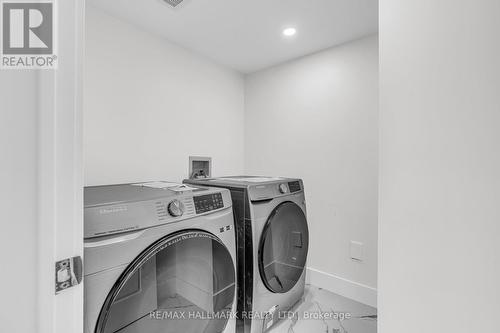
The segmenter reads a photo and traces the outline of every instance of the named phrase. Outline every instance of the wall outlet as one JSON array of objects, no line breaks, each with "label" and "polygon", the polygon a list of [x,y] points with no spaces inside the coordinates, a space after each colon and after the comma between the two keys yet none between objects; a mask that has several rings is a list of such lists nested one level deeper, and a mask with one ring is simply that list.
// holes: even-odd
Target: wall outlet
[{"label": "wall outlet", "polygon": [[356,241],[351,241],[350,244],[350,258],[357,261],[363,261],[363,243]]}]

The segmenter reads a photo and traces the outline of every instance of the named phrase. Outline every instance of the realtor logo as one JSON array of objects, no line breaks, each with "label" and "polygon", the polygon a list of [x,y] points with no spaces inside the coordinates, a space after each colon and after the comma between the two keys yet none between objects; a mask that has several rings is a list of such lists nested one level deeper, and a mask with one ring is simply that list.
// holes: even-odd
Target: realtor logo
[{"label": "realtor logo", "polygon": [[54,52],[54,3],[51,1],[35,2],[13,1],[2,0],[1,4],[2,32],[2,37],[1,68],[5,69],[9,68],[18,69],[49,68],[56,68],[56,64],[57,57]]}]

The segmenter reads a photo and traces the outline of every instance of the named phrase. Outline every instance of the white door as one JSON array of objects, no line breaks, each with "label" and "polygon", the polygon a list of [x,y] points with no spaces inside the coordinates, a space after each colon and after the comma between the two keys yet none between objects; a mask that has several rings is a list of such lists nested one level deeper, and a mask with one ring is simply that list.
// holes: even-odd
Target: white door
[{"label": "white door", "polygon": [[61,259],[83,255],[82,160],[81,114],[82,106],[82,70],[84,19],[84,0],[57,0],[56,20],[58,24],[55,37],[58,44],[58,70],[0,70],[0,152],[2,156],[0,166],[0,222],[2,228],[0,246],[2,296],[0,300],[0,322],[2,332],[43,333],[83,332],[83,286],[79,285],[55,295],[55,262]]}]

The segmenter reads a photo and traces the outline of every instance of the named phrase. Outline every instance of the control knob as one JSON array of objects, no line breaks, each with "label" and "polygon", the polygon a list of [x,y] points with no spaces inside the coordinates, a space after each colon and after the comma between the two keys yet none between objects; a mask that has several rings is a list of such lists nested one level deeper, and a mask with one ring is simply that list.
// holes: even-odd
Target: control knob
[{"label": "control knob", "polygon": [[168,210],[169,214],[173,217],[179,217],[183,215],[184,211],[184,207],[183,203],[176,199],[174,200],[172,200],[168,205]]},{"label": "control knob", "polygon": [[286,184],[283,183],[279,185],[279,192],[282,194],[284,194],[288,192],[288,186],[287,188]]}]

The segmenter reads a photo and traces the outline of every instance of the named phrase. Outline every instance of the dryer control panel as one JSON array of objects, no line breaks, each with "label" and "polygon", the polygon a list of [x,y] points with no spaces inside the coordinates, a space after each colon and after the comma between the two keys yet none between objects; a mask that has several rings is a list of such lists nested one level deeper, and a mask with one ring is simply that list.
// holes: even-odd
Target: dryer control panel
[{"label": "dryer control panel", "polygon": [[193,197],[196,213],[196,214],[200,214],[214,210],[219,209],[224,207],[223,198],[221,193],[213,193],[207,195],[195,196]]}]

